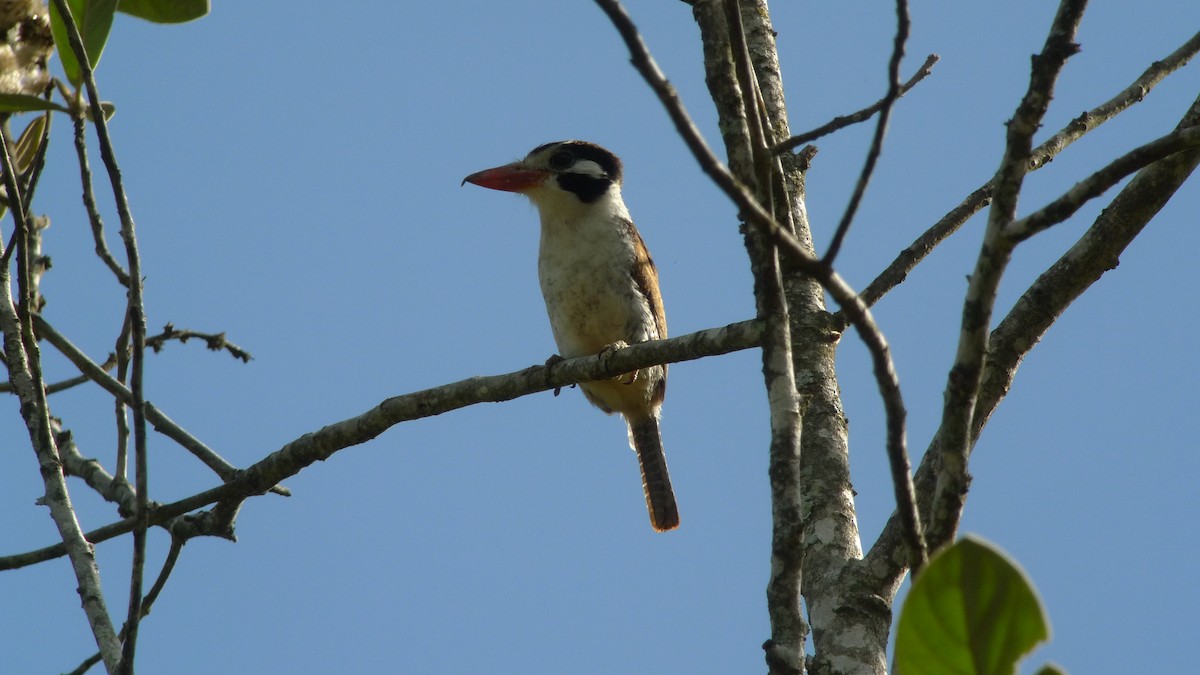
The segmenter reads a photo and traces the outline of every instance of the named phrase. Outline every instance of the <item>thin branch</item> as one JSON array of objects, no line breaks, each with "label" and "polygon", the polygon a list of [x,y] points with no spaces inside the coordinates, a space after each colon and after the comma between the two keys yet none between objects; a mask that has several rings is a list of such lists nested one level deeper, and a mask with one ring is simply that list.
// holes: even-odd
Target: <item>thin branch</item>
[{"label": "thin branch", "polygon": [[247,363],[253,358],[250,353],[237,345],[227,340],[224,332],[218,333],[205,333],[186,329],[182,330],[176,329],[173,324],[169,323],[164,326],[162,334],[146,337],[146,346],[155,352],[159,352],[169,340],[175,340],[185,344],[189,339],[196,338],[204,341],[208,349],[214,351],[226,351],[235,358]]},{"label": "thin branch", "polygon": [[1061,196],[1032,214],[1008,224],[1004,230],[1004,235],[1017,243],[1066,220],[1087,202],[1100,195],[1131,174],[1149,165],[1175,153],[1193,148],[1200,144],[1200,129],[1194,128],[1173,132],[1135,149],[1116,159],[1074,186]]},{"label": "thin branch", "polygon": [[134,533],[134,539],[127,621],[128,631],[123,644],[119,672],[123,675],[132,675],[141,609],[148,516],[148,457],[143,385],[144,357],[146,330],[140,257],[135,232],[135,223],[132,215],[92,69],[77,25],[66,0],[53,0],[73,51],[78,62],[84,85],[86,89],[100,147],[100,153],[108,172],[110,183],[121,224],[121,234],[125,247],[129,277],[127,307],[131,328],[131,357],[130,389],[132,396],[133,429],[135,456],[135,481],[137,492],[137,517],[140,521]]},{"label": "thin branch", "polygon": [[[972,440],[977,439],[996,408],[1009,392],[1021,362],[1071,304],[1107,272],[1116,268],[1120,256],[1200,164],[1200,150],[1193,149],[1172,155],[1140,171],[1120,192],[1072,247],[1027,289],[989,337],[990,347],[973,423]],[[899,521],[894,513],[859,568],[873,578],[876,591],[884,594],[898,586],[906,564]],[[924,510],[929,509],[936,480],[936,458],[940,455],[941,433],[940,429],[931,442],[915,477]],[[1177,128],[1200,128],[1200,100],[1198,96]]]},{"label": "thin branch", "polygon": [[136,494],[132,486],[123,478],[118,478],[109,473],[97,459],[84,457],[79,450],[70,431],[62,428],[60,423],[52,420],[56,440],[65,473],[79,478],[106,500],[118,504],[118,512],[123,518],[133,514],[136,508]]},{"label": "thin branch", "polygon": [[1030,161],[1033,135],[1039,127],[1049,105],[1057,79],[1068,58],[1079,50],[1074,40],[1087,0],[1062,0],[1042,51],[1033,57],[1029,88],[1008,125],[1006,148],[997,173],[995,193],[981,251],[971,276],[965,300],[959,343],[954,364],[948,376],[941,428],[942,442],[939,457],[941,463],[933,509],[930,517],[929,542],[935,548],[951,542],[956,533],[969,483],[967,468],[973,416],[988,346],[988,331],[1000,280],[1009,260],[1014,243],[1003,236],[1004,228],[1015,219],[1017,201]]},{"label": "thin branch", "polygon": [[[34,319],[35,328],[39,336],[51,344],[89,378],[120,401],[131,404],[133,399],[130,390],[106,372],[107,369],[97,364],[38,314]],[[237,475],[238,469],[201,441],[186,431],[150,402],[145,402],[146,417],[155,429],[189,451],[224,480],[230,480]],[[290,490],[277,486],[270,491],[286,496],[290,494]]]},{"label": "thin branch", "polygon": [[111,253],[106,242],[103,221],[95,200],[92,176],[86,148],[86,122],[82,116],[77,115],[73,118],[74,132],[74,141],[81,177],[81,183],[83,187],[82,197],[92,230],[95,253],[114,275],[122,286],[130,287],[129,275]]},{"label": "thin branch", "polygon": [[[0,265],[0,327],[3,331],[9,378],[21,402],[20,409],[38,459],[45,490],[44,503],[48,506],[62,541],[60,545],[71,561],[83,607],[98,647],[105,657],[106,666],[113,670],[118,665],[120,649],[107,609],[91,545],[84,537],[74,513],[50,428],[48,405],[40,365],[40,352],[32,331],[29,302],[31,278],[21,279],[22,312],[19,316],[10,294],[11,280],[8,264]],[[16,168],[9,151],[9,136],[0,129],[0,162],[3,168],[3,178],[17,232],[19,253],[26,261],[20,265],[28,273],[28,249],[23,243],[29,226],[17,180]]]},{"label": "thin branch", "polygon": [[[1166,77],[1188,63],[1200,50],[1200,33],[1197,33],[1168,56],[1155,62],[1128,86],[1104,103],[1082,114],[1033,150],[1029,162],[1029,170],[1034,171],[1046,165],[1058,154],[1084,135],[1145,98],[1154,87]],[[903,282],[907,275],[939,244],[955,232],[973,215],[991,203],[996,183],[994,177],[972,192],[963,202],[948,213],[899,254],[860,294],[868,306],[872,306],[893,288]],[[842,328],[847,324],[842,317]]]},{"label": "thin branch", "polygon": [[1200,51],[1200,31],[1164,58],[1153,63],[1127,87],[1110,99],[1093,109],[1082,114],[1036,148],[1030,158],[1030,171],[1034,170],[1049,162],[1063,149],[1089,132],[1145,98],[1156,85],[1166,77],[1185,65]]},{"label": "thin branch", "polygon": [[[668,339],[641,343],[603,354],[569,359],[550,365],[535,366],[507,374],[477,377],[387,399],[360,415],[328,425],[315,432],[304,434],[270,455],[240,472],[228,483],[153,509],[150,518],[151,525],[161,525],[210,504],[221,501],[231,502],[262,493],[315,462],[325,460],[340,450],[367,442],[396,424],[437,415],[484,402],[501,402],[582,382],[606,379],[652,366],[693,360],[761,346],[763,327],[760,321],[751,320]],[[0,558],[0,571],[22,567],[60,557],[64,550],[61,544]],[[130,532],[134,525],[133,517],[87,532],[87,540],[96,544]]]},{"label": "thin branch", "polygon": [[[77,376],[46,385],[46,391],[47,395],[58,393],[65,391],[90,381],[89,377],[82,375]],[[11,391],[7,384],[0,384],[0,391]],[[107,361],[106,364],[102,364],[101,367],[106,367],[111,368]]]},{"label": "thin branch", "polygon": [[823,257],[823,262],[831,267],[841,248],[868,185],[881,152],[893,105],[900,95],[900,65],[905,52],[905,47],[910,31],[910,23],[907,0],[896,0],[897,27],[892,54],[889,63],[888,91],[882,102],[876,128],[868,154],[852,195],[828,249]]},{"label": "thin branch", "polygon": [[[844,128],[868,120],[882,109],[888,99],[888,95],[868,107],[851,114],[836,117],[829,122],[812,130],[789,138],[773,147],[773,151],[778,153],[787,152]],[[933,66],[939,61],[940,57],[936,54],[929,54],[921,67],[910,79],[901,86],[896,98],[902,97],[932,73]]]},{"label": "thin branch", "polygon": [[[149,615],[152,606],[163,589],[177,562],[185,541],[179,538],[173,538],[167,556],[153,585],[142,601],[142,617]],[[84,660],[76,669],[68,675],[82,675],[101,660],[101,655],[97,653]],[[123,627],[120,635],[123,640],[128,628]]]},{"label": "thin branch", "polygon": [[[901,458],[894,464],[908,464],[905,436],[905,410],[898,380],[886,341],[866,306],[838,274],[810,254],[796,238],[784,230],[715,156],[692,121],[674,90],[654,61],[624,8],[615,0],[596,0],[612,21],[631,52],[633,64],[659,98],[681,135],[703,170],[739,208],[743,217],[750,223],[761,230],[798,269],[820,283],[841,306],[871,354],[874,374],[883,399],[887,420],[887,448],[889,456]],[[914,501],[905,500],[897,506],[907,514],[912,524],[919,522]],[[920,552],[919,537],[912,537],[917,540],[916,550]],[[912,496],[911,488],[902,492]]]}]

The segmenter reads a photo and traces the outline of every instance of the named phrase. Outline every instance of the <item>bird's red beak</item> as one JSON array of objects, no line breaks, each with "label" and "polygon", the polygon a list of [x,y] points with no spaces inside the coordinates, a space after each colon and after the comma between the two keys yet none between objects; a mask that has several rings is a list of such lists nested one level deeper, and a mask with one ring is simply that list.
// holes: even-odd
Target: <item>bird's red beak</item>
[{"label": "bird's red beak", "polygon": [[471,174],[463,180],[463,184],[468,182],[487,188],[504,191],[515,192],[523,192],[542,185],[548,176],[548,172],[525,168],[518,163],[513,163],[506,165],[488,169]]}]

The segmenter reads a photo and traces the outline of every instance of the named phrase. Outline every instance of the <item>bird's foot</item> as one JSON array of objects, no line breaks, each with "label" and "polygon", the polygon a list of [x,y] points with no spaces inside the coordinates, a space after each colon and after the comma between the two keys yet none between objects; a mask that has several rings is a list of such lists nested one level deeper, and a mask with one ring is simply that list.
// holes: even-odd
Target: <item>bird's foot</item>
[{"label": "bird's foot", "polygon": [[[544,364],[546,368],[550,368],[566,360],[565,358],[557,354],[553,354],[548,358]],[[553,390],[553,394],[556,398],[561,392],[562,387],[555,387]],[[577,385],[571,384],[570,387],[574,388]]]},{"label": "bird's foot", "polygon": [[[628,347],[628,343],[622,340],[618,340],[605,346],[598,355],[602,360],[606,360],[619,351]],[[615,376],[614,380],[627,385],[632,384],[638,379],[638,370],[633,372]]]}]

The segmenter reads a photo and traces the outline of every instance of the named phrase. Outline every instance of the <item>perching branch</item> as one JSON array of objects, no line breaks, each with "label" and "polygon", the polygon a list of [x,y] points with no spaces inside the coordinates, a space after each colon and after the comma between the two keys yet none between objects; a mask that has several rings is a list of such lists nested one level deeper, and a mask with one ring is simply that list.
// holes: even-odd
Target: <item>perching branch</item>
[{"label": "perching branch", "polygon": [[[473,378],[384,400],[371,410],[297,438],[260,461],[235,474],[226,484],[171,503],[156,506],[150,513],[150,526],[162,525],[202,507],[221,501],[233,503],[263,492],[315,462],[325,460],[340,450],[367,442],[396,424],[437,415],[484,402],[499,402],[588,381],[610,378],[652,366],[698,359],[760,346],[764,327],[757,321],[746,321],[663,340],[641,343],[600,355],[568,359],[549,366],[535,366],[507,374]],[[64,555],[62,544],[0,558],[0,571],[26,566]],[[86,533],[87,540],[95,545],[134,530],[135,518],[128,518]],[[205,514],[198,514],[178,523],[182,527]]]}]

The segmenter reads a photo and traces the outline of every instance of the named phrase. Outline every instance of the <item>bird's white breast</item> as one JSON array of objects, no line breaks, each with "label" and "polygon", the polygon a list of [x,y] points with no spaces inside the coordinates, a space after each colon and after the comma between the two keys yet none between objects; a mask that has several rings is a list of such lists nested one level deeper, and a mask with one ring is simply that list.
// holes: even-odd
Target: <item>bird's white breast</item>
[{"label": "bird's white breast", "polygon": [[633,279],[632,270],[636,255],[634,240],[629,231],[629,215],[620,197],[619,190],[614,191],[582,209],[568,203],[559,208],[554,204],[539,204],[542,222],[539,261],[539,277],[553,333],[561,355],[567,358],[597,353],[606,346],[618,341],[634,343],[659,337],[653,315],[647,302]]}]

